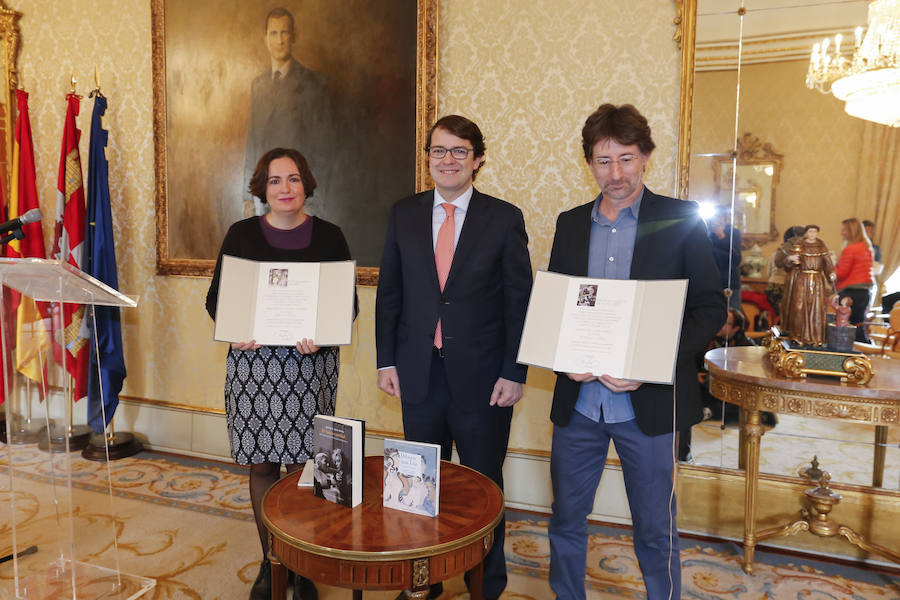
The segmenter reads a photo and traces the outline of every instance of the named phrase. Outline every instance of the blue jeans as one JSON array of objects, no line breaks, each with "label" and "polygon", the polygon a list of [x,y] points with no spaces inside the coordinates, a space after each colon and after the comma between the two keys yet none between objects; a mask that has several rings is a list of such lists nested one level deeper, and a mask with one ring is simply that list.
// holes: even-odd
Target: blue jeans
[{"label": "blue jeans", "polygon": [[567,600],[584,600],[588,533],[587,522],[606,461],[610,439],[614,442],[621,462],[633,525],[634,548],[643,577],[649,600],[660,600],[673,599],[680,599],[681,570],[673,488],[672,434],[649,437],[640,431],[635,420],[615,424],[597,423],[574,411],[568,427],[554,426],[551,459],[551,475],[554,499],[549,529],[551,556],[549,583],[559,599]]}]

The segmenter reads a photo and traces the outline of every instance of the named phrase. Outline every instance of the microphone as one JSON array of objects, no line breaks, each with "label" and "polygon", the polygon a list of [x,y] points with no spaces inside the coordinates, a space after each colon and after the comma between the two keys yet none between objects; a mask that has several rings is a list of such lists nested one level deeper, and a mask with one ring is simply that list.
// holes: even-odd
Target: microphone
[{"label": "microphone", "polygon": [[28,211],[19,217],[10,220],[0,225],[0,234],[5,233],[12,230],[21,229],[24,225],[41,221],[42,215],[40,209],[35,208]]}]

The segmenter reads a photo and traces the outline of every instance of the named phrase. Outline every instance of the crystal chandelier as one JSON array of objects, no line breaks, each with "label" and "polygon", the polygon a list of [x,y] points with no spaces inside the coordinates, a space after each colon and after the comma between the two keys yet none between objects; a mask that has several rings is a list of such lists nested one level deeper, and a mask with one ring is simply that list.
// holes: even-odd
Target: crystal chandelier
[{"label": "crystal chandelier", "polygon": [[806,80],[807,87],[826,94],[830,92],[837,98],[845,101],[845,112],[852,116],[895,127],[900,127],[900,0],[873,0],[869,6],[867,30],[859,26],[855,32],[855,44],[850,57],[846,47],[842,48],[842,35],[838,34],[814,45]]}]

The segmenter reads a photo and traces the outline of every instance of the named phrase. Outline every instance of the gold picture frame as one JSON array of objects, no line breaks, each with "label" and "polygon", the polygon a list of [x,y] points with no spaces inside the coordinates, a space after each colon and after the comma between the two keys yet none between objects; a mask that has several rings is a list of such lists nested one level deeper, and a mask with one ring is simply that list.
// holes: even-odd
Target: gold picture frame
[{"label": "gold picture frame", "polygon": [[[216,178],[236,180],[234,165],[247,161],[235,159],[245,154],[236,131],[241,131],[246,139],[246,125],[242,131],[234,122],[240,122],[242,109],[245,124],[249,85],[235,85],[236,72],[260,71],[259,49],[264,47],[265,34],[260,31],[257,43],[254,30],[243,24],[240,16],[214,15],[218,22],[214,27],[197,29],[167,30],[167,9],[181,10],[174,0],[151,0],[152,32],[153,119],[154,123],[157,273],[162,275],[211,276],[214,267],[215,253],[210,253],[212,235],[216,238],[215,252],[227,228],[221,221],[227,217],[229,224],[245,215],[234,216],[235,202],[228,198],[228,216],[211,204],[226,200],[202,193],[188,194],[180,183],[192,175],[222,185]],[[411,155],[403,160],[415,173],[414,188],[403,193],[413,193],[431,186],[426,164],[421,158],[428,129],[436,118],[437,76],[438,0],[407,0],[411,8],[415,5],[415,66],[411,66],[412,57],[407,57],[410,68],[397,76],[414,76],[415,90],[413,125],[415,140],[401,141]],[[359,9],[372,6],[371,2],[332,3],[308,1],[301,4],[296,0],[256,0],[238,5],[256,20],[276,6],[303,6],[302,18],[297,19],[297,47],[303,37],[308,48],[323,48],[329,43],[340,46],[346,55],[347,37],[327,38],[320,28],[302,29],[309,23],[306,6],[319,6],[320,13],[330,12],[332,27],[353,39],[355,27],[371,20],[360,17]],[[365,235],[369,247],[383,243],[384,233],[372,224],[383,216],[386,227],[387,206],[369,207],[355,203],[352,214],[349,207],[345,208],[346,220],[334,219],[344,230],[358,264],[357,280],[360,285],[376,285],[378,275],[378,261],[370,247],[368,261],[359,259],[354,244],[354,234]],[[185,78],[179,69],[191,61],[197,61],[197,49],[207,42],[212,46],[221,45],[219,38],[228,36],[239,40],[250,38],[247,55],[236,54],[221,57],[210,71],[218,70],[218,81],[211,74],[206,86],[207,95],[187,98]],[[201,148],[208,128],[197,121],[211,114],[223,122],[220,131],[231,132],[233,140],[221,146]],[[190,136],[191,143],[199,144],[196,153],[174,155],[173,144],[177,136]],[[244,101],[232,100],[232,105],[244,108],[224,116],[215,110],[232,91]],[[184,241],[195,241],[204,236],[208,238],[202,248],[184,251]],[[182,195],[190,195],[192,203],[206,202],[205,211],[194,211]],[[347,18],[335,25],[335,10],[344,10]],[[333,209],[341,202],[328,197],[320,202]],[[204,78],[208,74],[195,64],[189,65]],[[406,27],[413,21],[410,14],[407,21],[398,22],[397,27]],[[359,51],[374,56],[371,44]],[[364,210],[378,210],[378,219],[366,214]],[[380,33],[379,39],[389,39],[397,36]],[[203,10],[215,13],[215,8],[209,3]],[[239,195],[244,185],[231,185]],[[397,3],[385,0],[384,5],[396,7]],[[335,74],[335,79],[345,76],[342,72]],[[346,223],[352,218],[361,222]],[[391,202],[403,196],[399,193]],[[167,66],[174,70],[167,74]],[[380,244],[376,254],[380,258]],[[404,29],[403,35],[412,35]]]}]

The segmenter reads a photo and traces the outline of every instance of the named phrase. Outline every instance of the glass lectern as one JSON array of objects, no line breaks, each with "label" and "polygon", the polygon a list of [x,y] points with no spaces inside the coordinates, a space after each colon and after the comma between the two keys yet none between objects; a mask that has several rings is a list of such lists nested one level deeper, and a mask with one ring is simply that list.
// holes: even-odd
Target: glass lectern
[{"label": "glass lectern", "polygon": [[[155,580],[121,572],[110,472],[107,461],[108,498],[99,504],[104,518],[85,519],[81,508],[73,503],[73,473],[69,451],[38,453],[34,437],[35,425],[44,424],[44,436],[50,436],[53,429],[51,420],[67,413],[69,379],[65,370],[68,343],[91,344],[94,306],[136,307],[137,299],[123,294],[67,264],[53,260],[0,258],[0,354],[3,402],[7,443],[0,446],[0,469],[6,468],[7,484],[0,472],[0,562],[12,562],[12,582],[0,578],[0,600],[26,600],[53,598],[80,600],[125,600],[141,597],[154,587]],[[80,327],[71,319],[68,332],[54,323],[64,304],[84,305]],[[27,420],[28,436],[17,437],[19,427]]]}]

